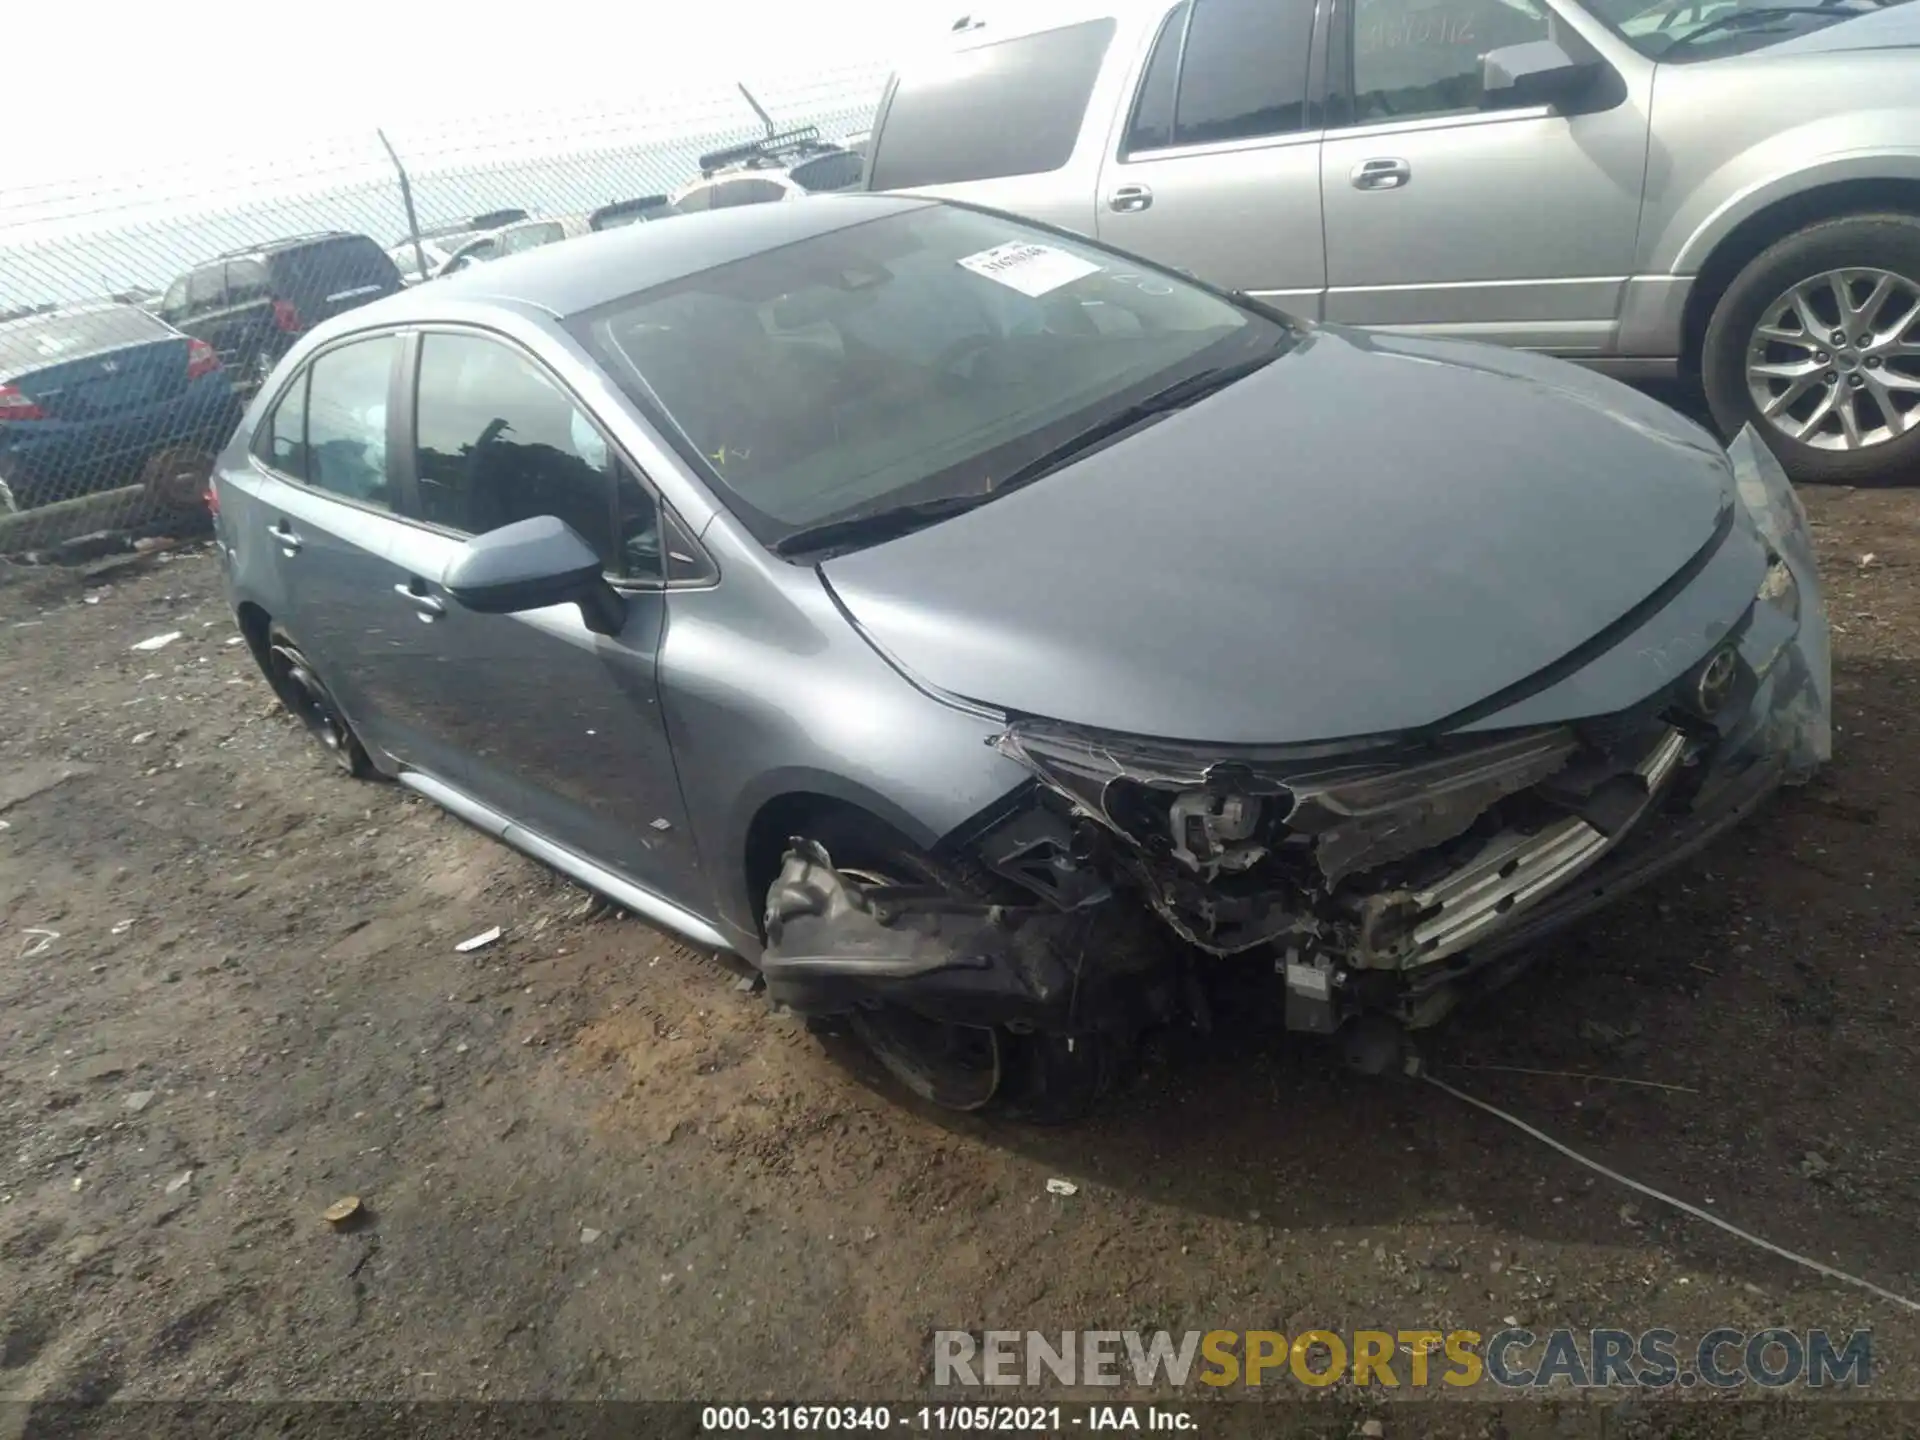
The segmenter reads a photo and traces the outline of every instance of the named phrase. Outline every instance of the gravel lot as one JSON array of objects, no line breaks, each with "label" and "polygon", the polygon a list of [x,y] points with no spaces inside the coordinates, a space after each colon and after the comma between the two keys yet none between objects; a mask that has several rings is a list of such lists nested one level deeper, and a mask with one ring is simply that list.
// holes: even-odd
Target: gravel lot
[{"label": "gravel lot", "polygon": [[[339,778],[276,707],[234,632],[210,553],[183,551],[90,585],[78,571],[0,568],[0,1222],[0,1397],[893,1397],[927,1394],[933,1328],[1275,1328],[1575,1326],[1873,1326],[1876,1393],[1920,1399],[1920,1325],[1897,1307],[1777,1260],[1610,1184],[1432,1087],[1341,1075],[1322,1052],[1239,1030],[1169,1041],[1101,1122],[1066,1133],[984,1125],[927,1113],[769,1007],[723,961],[667,940],[397,789]],[[1810,491],[1837,634],[1837,763],[1683,871],[1557,945],[1525,979],[1433,1037],[1435,1071],[1613,1167],[1893,1291],[1920,1296],[1920,995],[1919,492]],[[370,1212],[358,1228],[336,1233],[321,1212],[351,1194]],[[1607,1074],[1684,1090],[1517,1074],[1493,1066]],[[502,939],[465,955],[454,944],[498,924]],[[176,629],[183,638],[146,654],[134,642]]]}]

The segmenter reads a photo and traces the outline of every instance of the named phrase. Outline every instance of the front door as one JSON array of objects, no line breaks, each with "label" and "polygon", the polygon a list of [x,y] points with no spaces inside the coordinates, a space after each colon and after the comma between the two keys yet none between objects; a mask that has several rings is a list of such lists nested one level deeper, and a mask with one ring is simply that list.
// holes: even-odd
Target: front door
[{"label": "front door", "polygon": [[[426,642],[418,667],[403,678],[439,753],[453,758],[439,777],[526,829],[671,900],[698,901],[698,862],[684,812],[658,695],[657,659],[667,620],[657,501],[618,456],[585,410],[529,355],[493,337],[447,330],[419,337],[417,396],[409,457],[419,513],[390,554],[405,573],[393,601]],[[560,606],[512,615],[483,615],[461,608],[439,583],[464,538],[538,515],[559,516],[600,552],[626,603],[625,625],[617,636],[588,631],[576,607]]]},{"label": "front door", "polygon": [[1320,213],[1318,119],[1311,95],[1314,0],[1185,0],[1167,15],[1139,80],[1119,138],[1103,164],[1097,214],[1098,238],[1222,286],[1247,291],[1306,315],[1315,316],[1326,273]]},{"label": "front door", "polygon": [[1575,54],[1585,44],[1539,0],[1342,0],[1342,38],[1351,62],[1332,65],[1340,124],[1329,130],[1320,154],[1328,267],[1327,320],[1405,328],[1567,353],[1605,353],[1613,348],[1621,297],[1633,261],[1646,166],[1649,97],[1622,84],[1608,107],[1570,115],[1546,107],[1484,112],[1481,58],[1489,49],[1554,38]]}]

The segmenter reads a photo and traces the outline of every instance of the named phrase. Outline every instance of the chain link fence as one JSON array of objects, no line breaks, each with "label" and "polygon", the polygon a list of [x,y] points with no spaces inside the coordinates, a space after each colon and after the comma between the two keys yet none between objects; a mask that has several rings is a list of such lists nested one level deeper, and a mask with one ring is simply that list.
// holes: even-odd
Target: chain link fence
[{"label": "chain link fence", "polygon": [[205,161],[130,176],[13,187],[0,197],[0,556],[58,560],[98,552],[104,539],[179,532],[205,522],[199,503],[215,455],[233,431],[248,396],[298,334],[328,315],[457,268],[612,225],[652,221],[708,202],[692,195],[721,152],[782,133],[781,159],[837,157],[836,183],[858,182],[858,162],[836,148],[859,149],[885,78],[883,69],[860,65],[798,79],[610,107],[603,104],[365,134],[268,161],[211,168]]}]

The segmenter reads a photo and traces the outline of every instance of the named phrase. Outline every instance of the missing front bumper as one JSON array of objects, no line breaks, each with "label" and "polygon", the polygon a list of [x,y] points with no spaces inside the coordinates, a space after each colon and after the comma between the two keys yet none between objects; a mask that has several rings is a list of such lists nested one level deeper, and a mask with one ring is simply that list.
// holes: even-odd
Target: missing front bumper
[{"label": "missing front bumper", "polygon": [[1067,1035],[1138,1026],[1170,1009],[1170,979],[1163,950],[1112,932],[1113,906],[1077,912],[956,897],[933,887],[859,884],[840,872],[819,843],[792,839],[779,876],[769,892],[766,919],[767,945],[760,962],[770,998],[808,1017],[843,1015],[860,1009],[894,1005],[943,1023]]}]

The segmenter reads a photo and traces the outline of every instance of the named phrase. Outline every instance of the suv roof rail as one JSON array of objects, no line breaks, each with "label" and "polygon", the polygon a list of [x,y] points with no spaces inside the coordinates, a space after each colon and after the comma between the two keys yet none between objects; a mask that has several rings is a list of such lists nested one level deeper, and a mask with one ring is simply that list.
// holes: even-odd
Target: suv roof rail
[{"label": "suv roof rail", "polygon": [[720,170],[738,165],[771,165],[791,157],[805,157],[842,148],[819,138],[818,126],[806,125],[705,154],[700,157],[699,164],[703,176],[711,176]]},{"label": "suv roof rail", "polygon": [[210,261],[240,258],[325,240],[352,236],[354,232],[332,229],[272,238],[261,242],[224,251],[210,257]]}]

